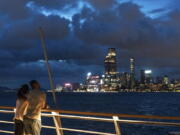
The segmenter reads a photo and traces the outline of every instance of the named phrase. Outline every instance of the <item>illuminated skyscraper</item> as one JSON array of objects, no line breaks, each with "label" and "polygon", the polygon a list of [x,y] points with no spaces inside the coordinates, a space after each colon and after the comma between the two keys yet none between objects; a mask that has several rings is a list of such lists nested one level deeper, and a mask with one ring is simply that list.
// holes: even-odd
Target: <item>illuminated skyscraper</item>
[{"label": "illuminated skyscraper", "polygon": [[118,87],[119,83],[118,85],[117,69],[116,55],[116,51],[115,48],[109,48],[109,50],[107,56],[106,55],[104,63],[105,65],[105,71],[104,84],[104,88],[102,88],[106,91],[114,91],[118,90]]},{"label": "illuminated skyscraper", "polygon": [[145,82],[146,84],[150,84],[153,83],[152,72],[152,70],[146,70],[144,71],[145,75]]},{"label": "illuminated skyscraper", "polygon": [[105,59],[105,74],[112,75],[113,73],[113,75],[117,73],[117,69],[116,56],[116,52],[115,48],[109,48],[108,54],[107,55]]},{"label": "illuminated skyscraper", "polygon": [[141,84],[149,84],[153,83],[152,70],[143,70],[139,71],[141,72],[140,78],[141,80]]},{"label": "illuminated skyscraper", "polygon": [[145,84],[145,70],[141,69],[143,70],[140,70],[140,80],[141,84]]},{"label": "illuminated skyscraper", "polygon": [[130,58],[130,88],[133,89],[135,85],[135,62],[134,58]]}]

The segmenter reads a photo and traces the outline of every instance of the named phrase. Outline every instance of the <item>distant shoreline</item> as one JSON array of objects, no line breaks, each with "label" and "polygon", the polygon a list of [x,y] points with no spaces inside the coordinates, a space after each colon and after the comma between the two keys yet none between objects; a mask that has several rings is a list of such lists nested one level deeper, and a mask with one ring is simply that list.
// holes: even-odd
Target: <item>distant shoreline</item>
[{"label": "distant shoreline", "polygon": [[[113,91],[99,92],[94,92],[80,91],[64,91],[58,92],[60,91],[55,91],[55,93],[98,93],[96,94],[101,93],[179,93],[180,91],[180,90],[176,90],[178,91]],[[7,93],[12,92],[10,93],[15,93],[18,91],[14,90],[0,90],[0,92],[5,93]],[[52,93],[52,91],[49,91],[45,90],[46,93]]]},{"label": "distant shoreline", "polygon": [[[86,92],[80,91],[70,91],[72,92],[68,91],[70,92],[66,91],[62,91],[64,92],[54,92],[57,93],[98,93],[96,94],[101,93],[179,93],[180,91],[132,91],[130,92],[124,91],[125,92],[121,91],[116,91],[102,92],[88,92],[84,91]],[[46,92],[49,93],[53,93],[51,92]]]}]

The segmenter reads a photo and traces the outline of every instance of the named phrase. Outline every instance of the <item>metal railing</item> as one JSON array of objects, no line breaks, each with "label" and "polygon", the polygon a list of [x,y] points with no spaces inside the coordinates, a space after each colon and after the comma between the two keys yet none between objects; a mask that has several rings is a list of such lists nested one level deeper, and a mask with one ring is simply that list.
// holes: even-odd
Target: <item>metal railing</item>
[{"label": "metal railing", "polygon": [[[76,132],[92,134],[99,135],[121,135],[121,133],[120,124],[124,123],[129,124],[141,124],[146,125],[165,126],[171,126],[180,127],[180,117],[171,117],[157,116],[137,115],[118,114],[106,113],[102,113],[82,112],[75,111],[55,110],[49,109],[47,110],[43,110],[42,113],[42,117],[50,117],[54,119],[54,124],[55,126],[42,125],[43,128],[53,129],[56,130],[57,135],[62,135],[64,130],[65,131]],[[93,121],[110,122],[113,124],[114,124],[115,133],[109,133],[94,131],[87,130],[77,129],[70,128],[60,127],[58,123],[58,118],[71,119],[75,119]],[[10,114],[14,113],[14,107],[10,107],[0,106],[0,113],[5,113],[7,114],[12,113]],[[14,134],[14,132],[12,131],[8,131],[1,129],[0,128],[0,133]],[[13,123],[15,122],[11,121],[0,120],[0,125],[1,123],[8,124],[15,124]],[[164,122],[161,120],[167,120],[171,121],[172,120],[177,122]],[[136,120],[139,119],[141,120]]]}]

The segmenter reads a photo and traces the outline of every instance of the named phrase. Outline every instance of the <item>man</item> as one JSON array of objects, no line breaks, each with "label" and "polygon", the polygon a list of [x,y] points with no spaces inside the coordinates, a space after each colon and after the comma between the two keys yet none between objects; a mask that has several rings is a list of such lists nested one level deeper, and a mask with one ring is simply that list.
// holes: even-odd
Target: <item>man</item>
[{"label": "man", "polygon": [[40,135],[41,127],[41,110],[46,107],[46,97],[45,93],[40,90],[40,85],[36,80],[32,80],[31,82],[30,80],[30,84],[32,88],[32,90],[29,94],[27,99],[28,101],[28,106],[26,115],[24,116],[24,120],[25,134],[28,135]]}]

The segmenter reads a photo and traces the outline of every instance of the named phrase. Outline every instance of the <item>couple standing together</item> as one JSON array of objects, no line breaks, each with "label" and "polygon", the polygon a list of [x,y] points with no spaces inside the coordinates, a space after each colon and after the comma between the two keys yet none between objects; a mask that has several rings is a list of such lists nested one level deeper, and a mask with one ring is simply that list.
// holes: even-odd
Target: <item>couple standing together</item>
[{"label": "couple standing together", "polygon": [[45,108],[47,108],[46,100],[46,96],[45,93],[40,90],[40,85],[36,80],[32,80],[31,82],[30,80],[30,85],[32,88],[31,92],[30,90],[29,92],[29,88],[27,84],[22,85],[17,94],[16,106],[15,119],[14,117],[15,125],[15,135],[40,135],[41,127],[41,110]]}]

